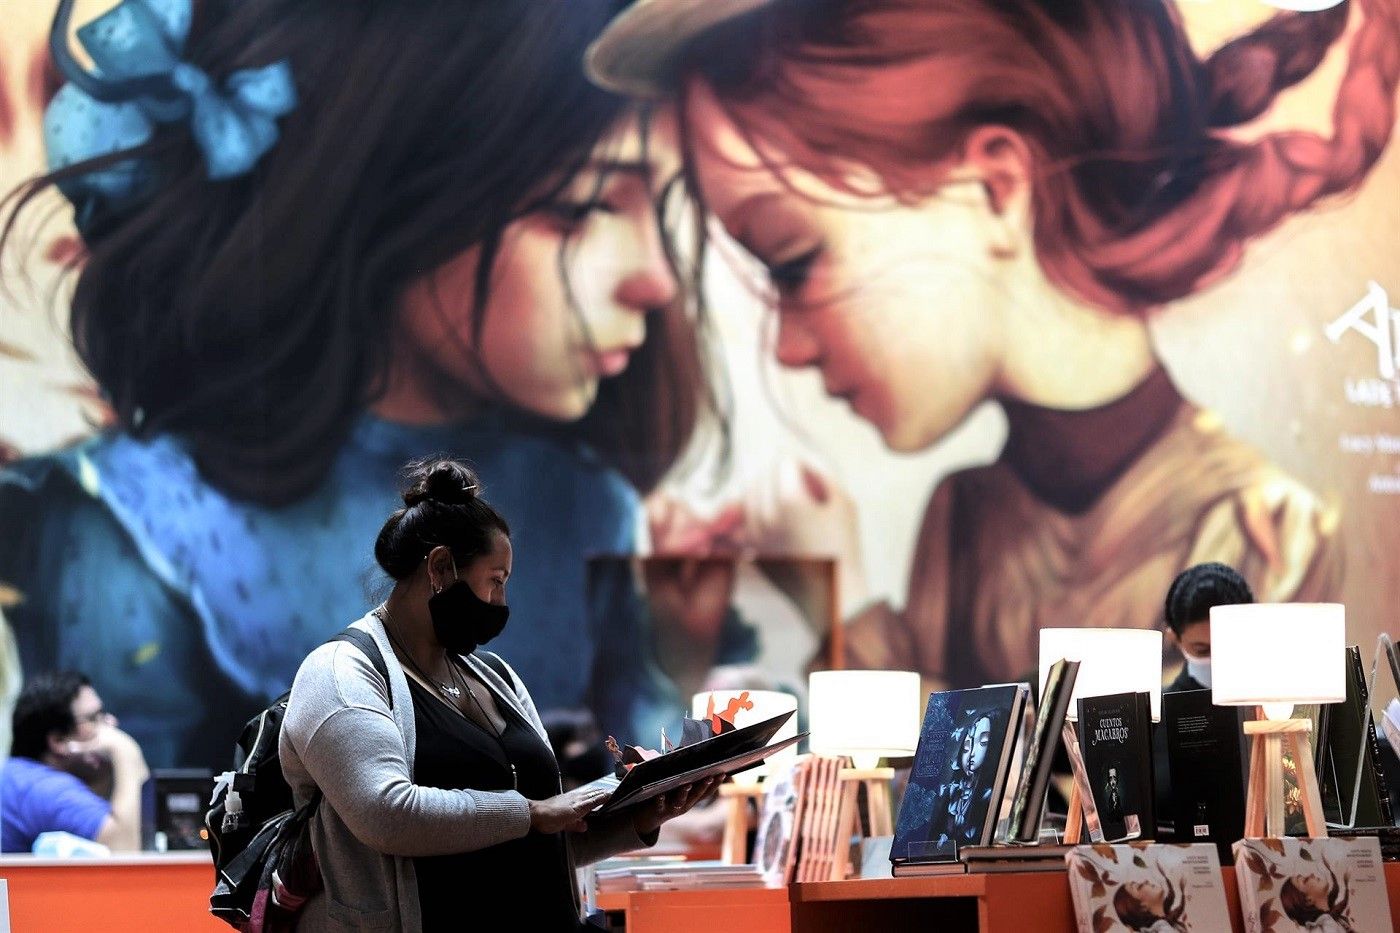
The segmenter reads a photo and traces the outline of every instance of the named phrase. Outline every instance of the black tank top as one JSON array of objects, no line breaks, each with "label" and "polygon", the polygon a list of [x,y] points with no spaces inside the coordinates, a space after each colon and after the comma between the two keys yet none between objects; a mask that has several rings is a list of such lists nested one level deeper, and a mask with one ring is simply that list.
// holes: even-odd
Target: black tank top
[{"label": "black tank top", "polygon": [[[473,852],[414,859],[424,933],[468,929],[577,930],[578,923],[563,834],[544,835],[531,831],[527,836]],[[508,704],[497,699],[496,705],[507,725],[500,736],[459,715],[410,677],[416,727],[415,783],[427,787],[492,791],[511,790],[514,764],[521,795],[537,801],[560,794],[559,771],[552,751],[531,725]]]}]

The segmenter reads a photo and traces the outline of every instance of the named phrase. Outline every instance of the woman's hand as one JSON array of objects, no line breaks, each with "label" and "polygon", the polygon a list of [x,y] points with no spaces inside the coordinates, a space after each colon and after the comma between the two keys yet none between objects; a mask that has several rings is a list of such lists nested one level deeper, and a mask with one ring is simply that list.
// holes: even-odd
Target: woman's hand
[{"label": "woman's hand", "polygon": [[712,777],[698,783],[687,785],[657,797],[653,804],[639,807],[635,819],[635,827],[639,837],[645,837],[658,830],[663,823],[687,812],[696,805],[712,796],[717,790],[720,781],[719,777]]},{"label": "woman's hand", "polygon": [[566,831],[573,832],[584,832],[587,828],[585,816],[606,801],[611,796],[611,791],[599,788],[579,788],[541,801],[529,800],[530,826],[531,830],[539,833],[550,834]]}]

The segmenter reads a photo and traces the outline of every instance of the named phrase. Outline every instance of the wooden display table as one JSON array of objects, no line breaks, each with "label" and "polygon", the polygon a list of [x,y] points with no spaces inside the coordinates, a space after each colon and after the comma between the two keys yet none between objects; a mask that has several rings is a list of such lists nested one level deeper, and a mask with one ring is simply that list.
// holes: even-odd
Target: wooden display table
[{"label": "wooden display table", "polygon": [[787,888],[717,888],[702,891],[637,892],[627,895],[626,918],[626,933],[721,933],[725,931],[762,933],[791,930]]},{"label": "wooden display table", "polygon": [[[1074,933],[1075,925],[1066,874],[1060,872],[881,878],[795,884],[783,889],[741,888],[606,895],[598,906],[626,913],[628,933],[819,933],[865,929],[936,929],[943,933]],[[208,854],[197,852],[93,859],[53,860],[22,856],[0,857],[0,876],[8,880],[12,930],[18,933],[209,933],[229,930],[206,910],[214,878]],[[1223,869],[1224,887],[1235,933],[1242,931],[1233,868]],[[1392,916],[1400,921],[1400,863],[1385,864]]]},{"label": "wooden display table", "polygon": [[[959,875],[912,878],[876,878],[794,884],[785,889],[725,889],[706,891],[652,892],[610,896],[604,907],[626,911],[627,933],[731,933],[828,933],[864,929],[935,929],[945,933],[1074,933],[1076,927],[1067,877],[1064,872]],[[1222,879],[1233,933],[1243,933],[1234,869],[1225,866]],[[1385,867],[1392,916],[1400,920],[1400,863],[1387,863]]]}]

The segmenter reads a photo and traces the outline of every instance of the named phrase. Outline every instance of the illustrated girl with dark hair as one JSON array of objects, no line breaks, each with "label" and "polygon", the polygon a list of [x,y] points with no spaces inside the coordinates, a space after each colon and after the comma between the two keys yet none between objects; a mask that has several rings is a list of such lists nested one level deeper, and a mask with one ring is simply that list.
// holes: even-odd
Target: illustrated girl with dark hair
[{"label": "illustrated girl with dark hair", "polygon": [[[698,196],[734,239],[768,268],[777,307],[776,360],[785,367],[817,370],[829,395],[844,400],[899,453],[936,446],[986,400],[999,401],[1010,430],[997,462],[955,473],[938,483],[924,514],[904,609],[874,604],[851,618],[844,638],[849,665],[920,670],[927,678],[969,684],[1005,681],[1035,667],[1035,631],[1052,624],[1148,628],[1158,624],[1161,595],[1180,569],[1211,558],[1237,567],[1264,601],[1329,600],[1339,596],[1342,564],[1335,511],[1181,395],[1153,348],[1148,317],[1228,276],[1250,243],[1301,211],[1360,188],[1394,131],[1400,24],[1395,0],[1368,0],[1311,13],[1281,13],[1202,59],[1191,49],[1175,6],[1166,0],[715,0],[698,13],[684,0],[643,0],[616,21],[590,52],[590,69],[604,87],[679,100],[686,162]],[[1343,35],[1353,5],[1360,8],[1327,137],[1297,130],[1241,139],[1231,131],[1267,113],[1278,94],[1309,76]],[[828,484],[789,519],[748,529],[755,546],[860,558],[853,527],[842,538],[810,513],[839,514],[840,491]]]},{"label": "illustrated girl with dark hair", "polygon": [[1162,884],[1147,880],[1125,883],[1116,890],[1113,899],[1113,907],[1118,919],[1131,930],[1146,933],[1182,933],[1190,929],[1183,919],[1185,908],[1185,900],[1181,893],[1166,876],[1162,874]]},{"label": "illustrated girl with dark hair", "polygon": [[[51,186],[69,198],[82,238],[69,319],[76,349],[114,413],[115,428],[72,448],[18,462],[0,476],[0,579],[21,594],[10,615],[26,666],[86,668],[157,764],[222,761],[240,720],[282,690],[306,653],[371,602],[354,582],[370,567],[353,554],[396,498],[396,472],[403,461],[442,451],[472,458],[528,547],[514,574],[521,625],[499,639],[545,708],[593,708],[605,730],[629,735],[680,704],[647,653],[648,636],[620,590],[616,612],[585,611],[585,555],[636,551],[641,496],[675,465],[713,409],[701,353],[698,311],[686,305],[656,213],[678,164],[663,120],[584,81],[579,65],[585,47],[622,4],[613,0],[431,0],[385,3],[321,0],[128,0],[68,37],[72,0],[62,0],[52,47],[64,85],[50,105],[44,128],[53,171],[15,194],[5,220],[8,246]],[[740,658],[753,646],[739,630],[725,644]],[[95,72],[77,61],[74,40],[96,64]]]},{"label": "illustrated girl with dark hair", "polygon": [[1324,861],[1327,877],[1315,873],[1291,877],[1284,881],[1279,894],[1280,907],[1286,916],[1304,930],[1320,933],[1354,933],[1349,912],[1350,891],[1345,880],[1340,881],[1331,866]]}]

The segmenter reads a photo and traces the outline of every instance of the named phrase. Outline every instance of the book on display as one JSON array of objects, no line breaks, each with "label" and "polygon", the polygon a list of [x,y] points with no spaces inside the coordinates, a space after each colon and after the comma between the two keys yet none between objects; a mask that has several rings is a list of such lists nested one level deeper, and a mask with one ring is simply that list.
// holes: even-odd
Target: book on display
[{"label": "book on display", "polygon": [[1010,771],[1022,710],[1028,701],[1029,689],[1024,683],[937,692],[929,697],[909,780],[900,807],[890,854],[892,864],[925,861],[956,861],[959,846],[984,845],[992,842]]}]

